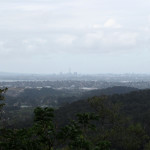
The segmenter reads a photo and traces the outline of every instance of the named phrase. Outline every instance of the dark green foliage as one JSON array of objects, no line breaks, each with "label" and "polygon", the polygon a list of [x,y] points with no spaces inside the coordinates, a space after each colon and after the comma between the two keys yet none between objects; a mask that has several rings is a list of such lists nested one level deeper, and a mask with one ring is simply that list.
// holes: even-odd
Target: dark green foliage
[{"label": "dark green foliage", "polygon": [[3,102],[4,98],[4,94],[7,90],[7,88],[3,89],[0,89],[0,109],[1,112],[2,107],[6,104],[2,103],[1,102],[2,100]]},{"label": "dark green foliage", "polygon": [[[118,94],[122,94],[127,93],[132,91],[136,91],[139,89],[129,87],[125,87],[117,86],[119,87],[114,87],[103,89],[88,91],[85,92],[85,91],[77,89],[68,89],[70,90],[64,89],[58,90],[50,88],[46,88],[36,89],[37,88],[26,89],[16,96],[17,97],[6,96],[6,102],[8,106],[12,106],[16,105],[19,107],[22,105],[33,107],[43,106],[54,107],[64,106],[65,105],[78,100],[81,99],[86,99],[90,97],[97,96],[107,95]],[[9,95],[11,95],[10,93]],[[8,91],[9,93],[9,90]]]},{"label": "dark green foliage", "polygon": [[53,111],[55,111],[51,108],[48,108],[48,107],[41,109],[43,108],[37,107],[34,111],[35,116],[34,117],[34,121],[38,123],[42,123],[40,124],[44,123],[43,124],[48,122],[51,121],[54,116]]},{"label": "dark green foliage", "polygon": [[[131,98],[125,99],[127,95],[115,95],[111,96],[107,96],[95,97],[91,98],[87,101],[82,101],[82,103],[87,105],[86,106],[82,105],[82,108],[86,108],[86,111],[82,112],[78,111],[73,120],[72,118],[68,124],[68,122],[62,127],[58,126],[55,122],[54,114],[54,110],[51,108],[46,107],[46,108],[37,107],[34,111],[34,121],[33,125],[29,128],[23,129],[12,129],[2,128],[0,131],[0,150],[48,150],[148,150],[150,146],[149,145],[150,137],[148,133],[145,129],[140,123],[136,123],[130,116],[130,120],[125,113],[122,113],[126,106],[123,102],[127,101]],[[135,99],[134,91],[132,94],[131,92],[132,98],[135,101],[139,103],[144,103],[139,101],[140,95],[138,95],[139,97]],[[118,103],[121,96],[123,104]],[[75,103],[76,110],[81,110]],[[146,93],[144,94],[147,96],[150,94]],[[75,111],[73,109],[69,111]],[[63,116],[63,120],[64,118],[67,116]]]},{"label": "dark green foliage", "polygon": [[40,89],[26,89],[18,95],[16,97],[6,96],[6,102],[8,106],[12,106],[16,105],[20,107],[21,106],[26,106],[35,107],[41,106],[58,107],[65,104],[70,103],[74,101],[78,100],[81,92],[80,91],[70,90],[58,90],[50,88],[42,88]]},{"label": "dark green foliage", "polygon": [[61,129],[60,133],[58,135],[59,138],[64,145],[68,144],[71,150],[72,149],[76,149],[74,150],[79,149],[79,150],[82,149],[89,150],[90,148],[90,143],[83,135],[82,129],[80,127],[77,122],[73,121],[70,124]]},{"label": "dark green foliage", "polygon": [[90,121],[93,120],[98,120],[99,118],[99,116],[94,114],[95,113],[81,113],[83,114],[79,113],[77,114],[78,122],[78,123],[82,124],[85,128],[88,124],[89,126]]},{"label": "dark green foliage", "polygon": [[0,100],[4,100],[4,95],[3,94],[9,89],[6,88],[4,89],[0,89]]},{"label": "dark green foliage", "polygon": [[102,141],[98,143],[94,150],[110,150],[111,144],[110,142],[106,141]]},{"label": "dark green foliage", "polygon": [[35,122],[33,128],[34,133],[36,137],[38,143],[41,144],[46,145],[48,148],[50,150],[54,145],[55,140],[56,136],[56,132],[54,124],[52,120],[53,116],[54,118],[53,111],[55,111],[51,108],[41,108],[39,107],[34,110],[35,118],[34,116],[34,120]]},{"label": "dark green foliage", "polygon": [[149,142],[145,145],[144,150],[150,150],[150,142]]},{"label": "dark green foliage", "polygon": [[113,86],[115,87],[110,87],[105,89],[101,89],[93,90],[86,92],[83,94],[82,98],[85,98],[83,99],[95,96],[99,97],[100,96],[106,95],[109,96],[107,95],[122,94],[129,93],[133,91],[137,91],[140,89],[130,87],[118,86]]},{"label": "dark green foliage", "polygon": [[77,121],[71,121],[69,125],[67,125],[63,128],[61,130],[59,134],[59,138],[64,140],[62,141],[60,141],[69,145],[70,149],[80,150],[81,149],[85,150],[89,150],[91,149],[93,145],[92,142],[88,136],[88,131],[92,129],[93,130],[95,126],[90,122],[98,119],[98,115],[97,117],[94,113],[85,113],[83,114],[77,114]]}]

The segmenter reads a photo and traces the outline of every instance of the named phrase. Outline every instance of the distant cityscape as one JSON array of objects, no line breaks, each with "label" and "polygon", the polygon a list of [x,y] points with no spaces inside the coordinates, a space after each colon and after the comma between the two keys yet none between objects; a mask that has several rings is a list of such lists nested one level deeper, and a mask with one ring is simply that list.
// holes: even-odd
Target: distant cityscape
[{"label": "distant cityscape", "polygon": [[4,87],[23,88],[41,88],[46,87],[44,88],[64,89],[81,89],[86,90],[99,89],[116,86],[125,86],[137,88],[142,89],[146,89],[150,88],[150,75],[146,74],[97,74],[93,75],[79,74],[76,72],[72,73],[71,72],[67,73],[63,73],[46,75],[34,74],[20,74],[4,73],[0,73],[0,87]]},{"label": "distant cityscape", "polygon": [[12,73],[4,73],[0,72],[0,81],[49,81],[70,80],[74,80],[81,81],[79,80],[90,81],[99,81],[116,82],[145,82],[150,81],[150,74],[110,74],[112,73],[106,74],[80,74],[76,72],[71,72],[65,73],[61,72],[58,74],[52,73],[54,74],[30,74]]}]

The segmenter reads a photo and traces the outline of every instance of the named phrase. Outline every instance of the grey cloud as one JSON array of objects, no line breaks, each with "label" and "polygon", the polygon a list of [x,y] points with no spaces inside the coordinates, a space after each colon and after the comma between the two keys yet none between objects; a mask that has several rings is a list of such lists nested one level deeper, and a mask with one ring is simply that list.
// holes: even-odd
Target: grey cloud
[{"label": "grey cloud", "polygon": [[66,0],[8,0],[4,1],[0,0],[0,55],[4,57],[2,59],[28,59],[43,57],[49,57],[56,54],[57,58],[60,59],[57,55],[63,53],[70,54],[73,59],[74,54],[79,55],[87,55],[94,54],[98,55],[110,53],[110,52],[116,54],[123,51],[127,53],[139,51],[148,50],[149,52],[150,44],[150,9],[149,11],[150,4],[150,0],[134,0],[130,1],[128,0],[124,1],[118,0],[78,0],[74,1]]}]

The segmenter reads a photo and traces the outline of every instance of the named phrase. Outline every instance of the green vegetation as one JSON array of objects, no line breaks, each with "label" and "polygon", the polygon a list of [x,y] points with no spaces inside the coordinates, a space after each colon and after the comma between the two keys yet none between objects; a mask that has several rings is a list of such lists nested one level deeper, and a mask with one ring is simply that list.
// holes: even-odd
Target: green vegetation
[{"label": "green vegetation", "polygon": [[67,104],[65,103],[70,103],[74,101],[78,100],[81,94],[81,91],[75,90],[64,90],[66,89],[61,90],[57,90],[50,88],[44,88],[40,89],[26,89],[18,95],[15,97],[6,95],[6,103],[8,107],[16,106],[19,110],[19,108],[30,107],[35,107],[33,108],[40,106],[56,107],[56,108],[60,106]]},{"label": "green vegetation", "polygon": [[2,109],[5,104],[6,103],[1,102],[4,101],[4,94],[7,90],[7,88],[3,89],[0,89],[0,120],[2,116],[3,111],[2,113]]},{"label": "green vegetation", "polygon": [[[3,101],[4,99],[4,95],[3,95],[7,90],[7,88],[3,89],[0,89],[0,101]],[[0,111],[4,105],[3,103],[0,103]]]},{"label": "green vegetation", "polygon": [[32,89],[28,89],[22,90],[22,92],[16,96],[11,96],[9,95],[13,95],[11,89],[11,93],[8,89],[9,97],[7,94],[6,97],[6,102],[8,108],[8,105],[11,110],[13,105],[14,106],[19,109],[21,106],[21,108],[28,107],[36,107],[41,106],[57,108],[61,106],[63,106],[69,103],[71,103],[80,99],[86,99],[89,97],[105,95],[110,95],[118,93],[118,94],[122,94],[127,93],[133,91],[137,91],[138,89],[127,87],[114,87],[105,89],[98,90],[86,91],[79,89],[62,89],[58,90],[50,88],[44,88],[38,89],[34,88]]},{"label": "green vegetation", "polygon": [[[145,117],[149,117],[149,109],[150,101],[149,103],[150,93],[149,89],[142,91],[138,91],[127,94],[105,96],[95,97],[80,101],[69,104],[57,110],[49,107],[38,107],[34,109],[33,121],[28,127],[24,128],[23,126],[18,128],[14,124],[13,128],[9,128],[6,126],[1,127],[0,132],[0,150],[67,150],[149,150],[150,146],[150,134],[148,126],[149,124],[149,120],[146,121],[143,115],[148,115]],[[3,95],[6,90],[1,90],[0,94],[1,100],[5,99]],[[22,111],[22,115],[26,113],[26,110],[31,109],[30,111],[32,112],[32,108],[23,108]],[[4,106],[2,104],[1,108]]]}]

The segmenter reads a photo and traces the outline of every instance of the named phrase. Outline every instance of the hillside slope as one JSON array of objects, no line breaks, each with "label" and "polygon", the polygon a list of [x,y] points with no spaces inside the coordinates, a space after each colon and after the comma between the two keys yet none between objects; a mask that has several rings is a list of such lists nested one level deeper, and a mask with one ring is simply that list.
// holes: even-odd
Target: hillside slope
[{"label": "hillside slope", "polygon": [[[150,124],[150,90],[141,90],[137,91],[134,91],[129,93],[123,94],[116,94],[107,96],[109,102],[110,101],[113,103],[120,103],[121,105],[121,112],[127,116],[128,116],[134,120],[136,122],[141,122],[147,129]],[[60,124],[62,125],[70,119],[74,119],[76,113],[91,112],[95,110],[89,105],[88,100],[80,100],[78,101],[74,102],[65,106],[66,107],[62,107],[55,112],[56,114],[56,121]]]}]

